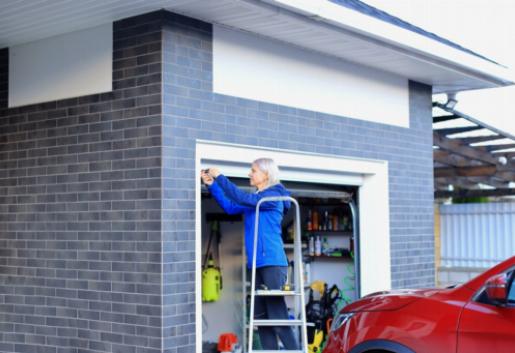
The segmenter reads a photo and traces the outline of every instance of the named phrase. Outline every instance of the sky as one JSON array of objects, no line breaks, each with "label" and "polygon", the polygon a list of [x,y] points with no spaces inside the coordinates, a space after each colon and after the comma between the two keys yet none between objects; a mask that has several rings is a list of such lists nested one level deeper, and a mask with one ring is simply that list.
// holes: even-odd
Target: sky
[{"label": "sky", "polygon": [[[513,77],[515,77],[515,13],[515,0],[361,0],[366,3],[447,39],[510,68]],[[462,92],[457,95],[458,102],[455,109],[511,134],[515,136],[515,86],[510,87]]]}]

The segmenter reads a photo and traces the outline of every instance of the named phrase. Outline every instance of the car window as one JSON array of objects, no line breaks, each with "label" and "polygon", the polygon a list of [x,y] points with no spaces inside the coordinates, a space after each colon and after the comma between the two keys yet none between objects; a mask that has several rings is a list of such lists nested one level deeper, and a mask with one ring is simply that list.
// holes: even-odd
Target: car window
[{"label": "car window", "polygon": [[508,296],[508,303],[513,304],[515,304],[515,282],[514,280],[515,270],[510,273],[511,282],[511,286],[510,289]]}]

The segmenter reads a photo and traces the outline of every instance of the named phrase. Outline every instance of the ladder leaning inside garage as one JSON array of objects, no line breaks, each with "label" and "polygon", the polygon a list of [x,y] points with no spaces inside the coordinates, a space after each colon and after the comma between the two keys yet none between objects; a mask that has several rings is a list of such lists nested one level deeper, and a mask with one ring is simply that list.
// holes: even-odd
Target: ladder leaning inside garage
[{"label": "ladder leaning inside garage", "polygon": [[[301,231],[300,210],[299,204],[294,198],[287,196],[273,196],[261,198],[256,206],[256,214],[254,234],[253,251],[250,304],[250,309],[248,337],[248,348],[247,353],[261,352],[272,353],[286,352],[307,353],[308,349],[307,335],[303,276]],[[256,261],[258,237],[259,211],[262,202],[289,201],[295,205],[294,222],[295,226],[294,243],[294,267],[293,282],[291,288],[287,288],[270,290],[255,289],[256,269]],[[300,328],[300,350],[278,351],[273,351],[253,350],[253,331],[256,326],[288,326]],[[292,296],[295,298],[294,303],[294,319],[270,319],[258,320],[254,319],[254,305],[256,296]]]}]

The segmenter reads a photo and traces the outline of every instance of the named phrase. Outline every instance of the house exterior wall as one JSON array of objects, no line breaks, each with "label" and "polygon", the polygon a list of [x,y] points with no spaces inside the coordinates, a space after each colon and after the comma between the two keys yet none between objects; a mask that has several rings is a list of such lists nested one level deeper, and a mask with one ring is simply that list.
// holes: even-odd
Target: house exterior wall
[{"label": "house exterior wall", "polygon": [[[161,60],[161,21],[159,16],[151,15],[114,23],[113,92],[92,95],[11,109],[0,109],[0,352],[43,352],[47,353],[108,352],[147,353],[161,352]],[[0,104],[7,105],[3,92],[7,66],[1,62]],[[6,57],[4,48],[0,53],[0,60]]]},{"label": "house exterior wall", "polygon": [[[431,91],[430,87],[413,82],[409,83],[410,117],[410,128],[403,128],[324,114],[213,93],[212,88],[212,25],[180,16],[171,16],[163,31],[163,229],[164,251],[164,352],[195,352],[194,317],[195,295],[194,291],[195,185],[199,181],[195,171],[195,149],[196,139],[211,140],[293,150],[386,160],[389,161],[392,288],[434,286],[433,186]],[[371,222],[375,215],[369,215]]]},{"label": "house exterior wall", "polygon": [[[212,25],[171,13],[159,12],[114,23],[113,92],[0,111],[0,352],[32,352],[42,345],[47,352],[149,352],[186,353],[195,351],[195,324],[195,299],[195,183],[199,182],[195,170],[195,142],[200,139],[337,155],[385,160],[389,162],[392,288],[434,285],[431,87],[409,82],[410,128],[395,127],[212,93]],[[0,69],[4,57],[0,50]],[[2,85],[0,81],[0,104],[2,100]]]}]

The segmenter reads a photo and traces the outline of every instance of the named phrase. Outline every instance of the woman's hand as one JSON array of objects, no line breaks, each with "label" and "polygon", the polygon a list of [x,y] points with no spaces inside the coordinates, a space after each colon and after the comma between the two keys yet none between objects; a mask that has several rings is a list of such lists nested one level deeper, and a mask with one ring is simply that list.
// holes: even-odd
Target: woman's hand
[{"label": "woman's hand", "polygon": [[218,168],[209,168],[208,171],[210,172],[208,172],[211,177],[214,178],[218,177],[221,174]]},{"label": "woman's hand", "polygon": [[212,185],[212,184],[214,180],[212,176],[204,171],[203,169],[201,172],[201,178],[204,183],[205,184],[209,186]]}]

